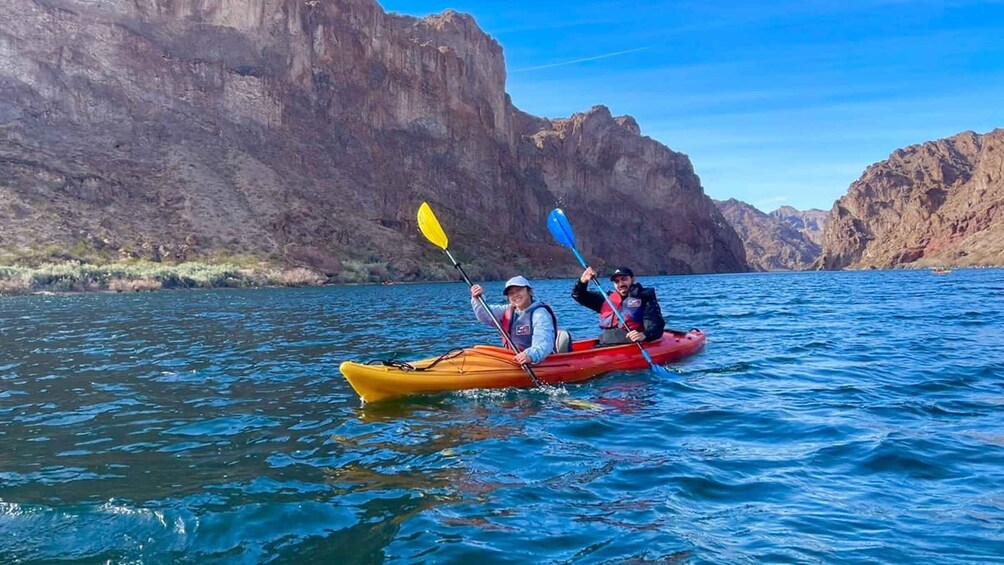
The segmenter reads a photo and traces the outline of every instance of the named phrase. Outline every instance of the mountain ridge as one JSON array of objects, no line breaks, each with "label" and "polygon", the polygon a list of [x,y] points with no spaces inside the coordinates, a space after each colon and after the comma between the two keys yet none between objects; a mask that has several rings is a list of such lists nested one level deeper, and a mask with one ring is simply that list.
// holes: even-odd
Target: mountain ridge
[{"label": "mountain ridge", "polygon": [[515,108],[505,90],[505,64],[500,44],[479,29],[471,16],[451,11],[421,18],[386,13],[372,0],[326,3],[273,0],[134,1],[128,4],[95,4],[74,0],[4,0],[7,10],[24,16],[0,22],[0,56],[13,63],[0,68],[0,170],[0,252],[16,260],[45,248],[85,248],[97,258],[181,261],[225,253],[314,268],[332,277],[409,280],[455,277],[438,252],[418,236],[414,215],[420,201],[432,203],[455,247],[479,277],[499,279],[518,269],[532,275],[566,276],[579,268],[548,236],[543,222],[550,207],[563,206],[577,227],[583,252],[591,262],[632,264],[647,274],[747,271],[741,242],[706,195],[688,157],[643,136],[633,117],[614,117],[603,105],[563,119],[536,118]]},{"label": "mountain ridge", "polygon": [[909,146],[895,151],[885,160],[869,166],[862,175],[834,205],[828,215],[819,267],[826,269],[866,269],[871,268],[1004,265],[1004,129],[996,129],[985,134],[966,131],[951,137]]},{"label": "mountain ridge", "polygon": [[784,207],[768,214],[747,203],[732,198],[724,201],[714,201],[726,219],[739,235],[743,243],[748,263],[757,271],[806,270],[819,258],[820,246],[811,239],[804,231],[811,231],[803,218],[813,218],[819,216],[812,211],[801,212],[791,207]]}]

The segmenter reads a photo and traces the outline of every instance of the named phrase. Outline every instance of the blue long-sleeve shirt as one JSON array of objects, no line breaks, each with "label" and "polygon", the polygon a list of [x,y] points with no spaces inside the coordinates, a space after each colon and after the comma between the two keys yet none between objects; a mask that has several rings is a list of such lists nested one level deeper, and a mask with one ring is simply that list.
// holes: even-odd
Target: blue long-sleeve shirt
[{"label": "blue long-sleeve shirt", "polygon": [[[546,308],[537,308],[532,315],[533,333],[530,347],[526,348],[525,351],[533,364],[541,363],[553,350],[556,336],[550,314]],[[494,327],[492,317],[501,322],[504,313],[509,304],[489,305],[490,313],[485,309],[477,299],[472,298],[470,302],[479,322],[486,325]],[[539,303],[535,301],[530,306],[531,308]],[[517,315],[523,311],[517,310]]]}]

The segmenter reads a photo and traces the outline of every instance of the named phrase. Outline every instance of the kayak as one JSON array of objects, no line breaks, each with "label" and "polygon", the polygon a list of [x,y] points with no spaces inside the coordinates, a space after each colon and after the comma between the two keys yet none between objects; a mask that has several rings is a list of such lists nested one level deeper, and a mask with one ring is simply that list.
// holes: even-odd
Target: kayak
[{"label": "kayak", "polygon": [[[498,346],[478,345],[468,348],[455,350],[441,356],[406,363],[389,361],[381,364],[364,364],[347,361],[340,364],[340,371],[364,402],[374,402],[397,396],[447,392],[460,390],[535,386],[528,374],[514,362],[512,351]],[[596,339],[574,341],[570,352],[550,354],[543,362],[531,366],[534,372],[544,384],[555,384],[581,382],[606,372],[624,370],[643,369],[649,366],[635,343],[595,348]],[[705,345],[706,335],[699,330],[693,329],[687,332],[666,331],[661,339],[643,344],[645,349],[658,365],[694,354]]]}]

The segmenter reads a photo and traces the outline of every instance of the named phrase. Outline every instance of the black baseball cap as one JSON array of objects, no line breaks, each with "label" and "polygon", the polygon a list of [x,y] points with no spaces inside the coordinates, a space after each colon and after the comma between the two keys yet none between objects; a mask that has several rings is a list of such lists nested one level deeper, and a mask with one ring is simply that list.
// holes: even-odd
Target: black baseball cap
[{"label": "black baseball cap", "polygon": [[615,277],[622,276],[627,276],[634,277],[634,273],[630,268],[624,267],[619,267],[613,271],[610,276],[611,282]]}]

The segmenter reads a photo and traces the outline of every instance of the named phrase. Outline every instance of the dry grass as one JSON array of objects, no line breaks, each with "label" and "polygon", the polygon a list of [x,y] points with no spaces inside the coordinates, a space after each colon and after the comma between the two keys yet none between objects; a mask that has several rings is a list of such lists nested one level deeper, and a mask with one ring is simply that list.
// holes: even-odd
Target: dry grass
[{"label": "dry grass", "polygon": [[296,268],[288,270],[282,272],[282,284],[285,286],[319,286],[325,283],[327,279],[321,274],[306,268]]},{"label": "dry grass", "polygon": [[32,291],[30,282],[19,276],[15,276],[10,278],[0,278],[0,295],[14,295],[27,294]]},{"label": "dry grass", "polygon": [[262,263],[250,268],[227,263],[215,264],[188,262],[177,264],[131,261],[97,265],[72,261],[31,266],[0,266],[0,295],[30,294],[36,292],[74,292],[104,290],[120,292],[136,292],[166,289],[205,288],[251,288],[271,286],[319,286],[329,282],[327,277],[316,271],[301,267],[285,270],[277,269]]},{"label": "dry grass", "polygon": [[108,286],[108,290],[119,292],[126,292],[130,291],[134,292],[151,291],[159,290],[164,286],[160,281],[152,279],[127,279],[117,278],[109,281]]},{"label": "dry grass", "polygon": [[32,266],[0,266],[0,294],[20,294],[43,291],[60,292],[73,292],[103,290],[128,291],[146,291],[170,288],[255,287],[282,283],[279,277],[241,268],[228,264],[209,265],[191,262],[176,264],[145,262],[125,262],[97,265],[72,261]]},{"label": "dry grass", "polygon": [[[379,283],[389,281],[440,280],[457,280],[456,272],[449,264],[438,260],[430,265],[420,261],[388,264],[367,256],[366,260],[344,259],[342,271],[332,276],[307,267],[282,268],[266,261],[241,264],[222,262],[203,263],[194,261],[181,263],[155,262],[130,259],[100,264],[82,262],[74,260],[27,265],[23,264],[0,265],[0,295],[30,294],[40,292],[75,292],[105,290],[120,292],[134,292],[164,289],[255,288],[274,286],[303,287],[337,284]],[[485,273],[477,263],[471,263],[466,266],[469,273],[476,278]]]}]

